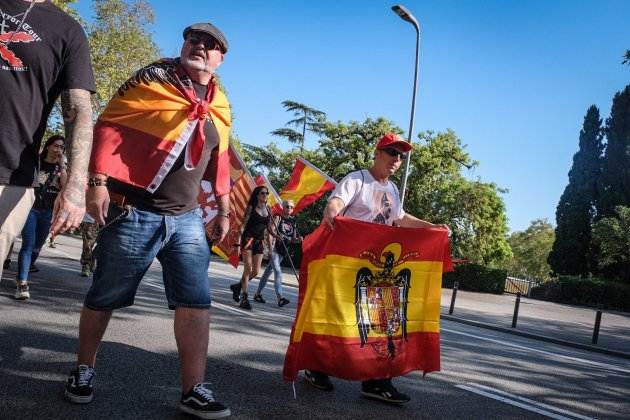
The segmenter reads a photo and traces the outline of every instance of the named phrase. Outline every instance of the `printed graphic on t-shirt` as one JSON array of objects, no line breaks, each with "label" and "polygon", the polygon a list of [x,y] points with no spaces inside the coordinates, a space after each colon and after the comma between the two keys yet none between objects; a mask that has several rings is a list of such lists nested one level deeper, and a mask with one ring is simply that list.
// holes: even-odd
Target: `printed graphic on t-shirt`
[{"label": "printed graphic on t-shirt", "polygon": [[[41,41],[40,37],[27,22],[23,22],[20,31],[17,27],[21,22],[21,17],[24,13],[12,16],[4,12],[0,12],[0,57],[1,61],[0,70],[19,71],[27,71],[28,67],[14,51],[11,46],[20,43],[29,43]],[[11,28],[13,30],[6,30]]]},{"label": "printed graphic on t-shirt", "polygon": [[292,238],[294,235],[294,229],[293,224],[288,221],[284,219],[281,219],[279,226],[279,230],[282,235],[286,238]]},{"label": "printed graphic on t-shirt", "polygon": [[384,224],[390,224],[390,219],[392,215],[393,208],[392,203],[392,198],[390,193],[386,191],[375,191],[373,198],[373,207],[376,211],[375,216],[372,221],[373,223]]}]

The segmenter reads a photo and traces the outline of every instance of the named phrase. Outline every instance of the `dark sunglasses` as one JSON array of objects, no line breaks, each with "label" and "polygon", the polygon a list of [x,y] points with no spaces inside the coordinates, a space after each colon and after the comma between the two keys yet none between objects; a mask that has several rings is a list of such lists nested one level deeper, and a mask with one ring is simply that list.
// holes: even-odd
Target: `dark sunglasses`
[{"label": "dark sunglasses", "polygon": [[384,149],[380,149],[392,157],[397,157],[399,156],[402,160],[406,159],[408,155],[406,152],[402,152],[397,150],[393,148],[382,148]]},{"label": "dark sunglasses", "polygon": [[192,34],[188,36],[188,40],[193,46],[197,46],[199,44],[203,42],[204,46],[207,50],[216,50],[214,49],[220,50],[220,46],[218,42],[213,38],[208,36],[204,36],[196,34]]},{"label": "dark sunglasses", "polygon": [[266,192],[263,191],[259,192],[259,195],[269,195],[269,192]]}]

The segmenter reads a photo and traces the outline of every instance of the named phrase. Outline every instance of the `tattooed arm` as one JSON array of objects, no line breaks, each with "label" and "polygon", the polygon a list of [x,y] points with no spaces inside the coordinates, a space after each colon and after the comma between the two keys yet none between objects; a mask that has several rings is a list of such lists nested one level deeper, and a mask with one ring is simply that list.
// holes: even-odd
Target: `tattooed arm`
[{"label": "tattooed arm", "polygon": [[66,134],[67,150],[69,160],[67,182],[58,196],[54,208],[51,231],[52,237],[72,227],[78,227],[82,220],[85,212],[85,191],[87,179],[87,172],[92,144],[92,112],[89,91],[81,89],[71,89],[61,92],[61,104]]}]

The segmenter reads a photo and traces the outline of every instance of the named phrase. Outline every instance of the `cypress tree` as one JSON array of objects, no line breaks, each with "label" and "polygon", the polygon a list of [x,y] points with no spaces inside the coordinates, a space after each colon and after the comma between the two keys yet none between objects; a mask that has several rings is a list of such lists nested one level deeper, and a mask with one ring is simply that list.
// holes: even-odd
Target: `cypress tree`
[{"label": "cypress tree", "polygon": [[593,105],[588,108],[579,137],[579,149],[573,158],[573,163],[569,174],[569,181],[559,201],[556,211],[556,220],[555,239],[548,260],[551,268],[556,274],[587,275],[589,271],[591,232],[591,226],[595,213],[595,203],[597,202],[598,182],[601,170],[601,158],[603,150],[602,135],[602,121],[597,107]]},{"label": "cypress tree", "polygon": [[630,84],[623,91],[615,93],[610,116],[607,120],[605,131],[607,143],[603,161],[600,185],[600,195],[597,218],[616,216],[615,207],[619,205],[630,206]]}]

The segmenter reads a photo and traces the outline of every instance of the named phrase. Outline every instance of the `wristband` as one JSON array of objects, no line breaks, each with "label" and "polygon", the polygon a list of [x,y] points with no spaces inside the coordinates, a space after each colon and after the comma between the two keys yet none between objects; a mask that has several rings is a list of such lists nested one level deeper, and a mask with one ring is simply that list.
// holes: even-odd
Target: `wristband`
[{"label": "wristband", "polygon": [[88,187],[107,186],[107,179],[97,178],[96,178],[93,177],[88,179],[88,184],[87,182]]},{"label": "wristband", "polygon": [[229,218],[230,214],[230,212],[218,211],[217,214],[217,216],[221,216],[224,217]]}]

